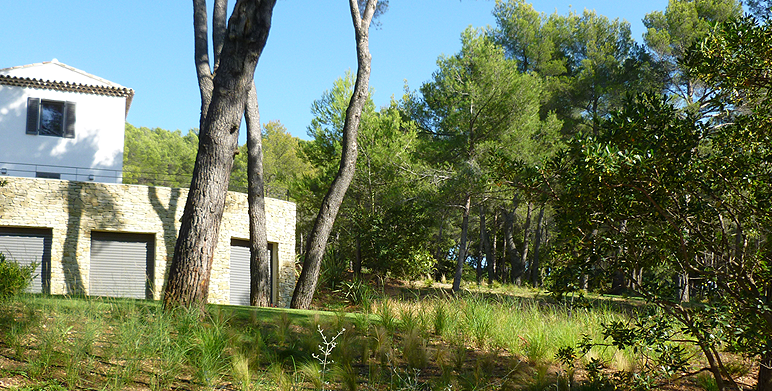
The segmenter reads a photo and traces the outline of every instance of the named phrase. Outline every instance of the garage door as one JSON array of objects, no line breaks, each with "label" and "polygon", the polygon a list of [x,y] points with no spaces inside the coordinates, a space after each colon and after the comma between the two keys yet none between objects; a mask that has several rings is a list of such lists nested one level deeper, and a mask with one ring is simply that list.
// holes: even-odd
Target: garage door
[{"label": "garage door", "polygon": [[22,265],[28,265],[34,262],[38,265],[35,271],[34,277],[27,291],[34,293],[50,292],[49,284],[50,280],[51,254],[51,245],[52,231],[47,229],[3,228],[0,228],[0,251],[5,255],[6,259],[13,260]]},{"label": "garage door", "polygon": [[101,296],[149,299],[153,299],[154,261],[154,236],[146,234],[110,233],[92,232],[91,251],[91,260],[89,272],[89,296]]},{"label": "garage door", "polygon": [[[248,306],[250,303],[250,253],[249,242],[245,240],[232,239],[231,244],[230,287],[230,304]],[[273,256],[273,245],[269,242],[268,247],[270,258],[270,272],[269,281],[271,281],[271,297],[273,297],[273,277],[274,273]]]}]

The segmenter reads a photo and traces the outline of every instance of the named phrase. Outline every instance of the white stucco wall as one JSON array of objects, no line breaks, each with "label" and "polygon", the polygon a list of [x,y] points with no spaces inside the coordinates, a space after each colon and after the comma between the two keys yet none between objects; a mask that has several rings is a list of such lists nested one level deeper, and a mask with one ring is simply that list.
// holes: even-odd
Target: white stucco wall
[{"label": "white stucco wall", "polygon": [[[61,179],[81,181],[89,181],[89,175],[94,175],[94,182],[121,183],[126,106],[126,98],[56,90],[0,85],[0,134],[3,140],[0,145],[0,169],[5,168],[8,176],[35,177],[36,172],[49,172],[61,174]],[[67,138],[26,134],[27,101],[29,97],[50,100],[76,102],[75,138]],[[47,64],[52,66],[40,66],[10,70],[2,73],[12,76],[83,84],[108,86],[101,79],[89,77],[54,64]]]}]

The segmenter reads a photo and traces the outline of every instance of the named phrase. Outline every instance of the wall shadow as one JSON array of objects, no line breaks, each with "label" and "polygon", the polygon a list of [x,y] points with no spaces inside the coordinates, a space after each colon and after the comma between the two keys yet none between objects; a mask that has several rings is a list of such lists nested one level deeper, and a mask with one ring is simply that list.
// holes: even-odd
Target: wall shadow
[{"label": "wall shadow", "polygon": [[82,199],[82,185],[73,181],[69,181],[66,186],[64,196],[66,197],[68,218],[67,225],[66,234],[63,247],[62,264],[65,286],[65,294],[70,295],[84,295],[85,291],[78,258],[78,248],[81,226],[83,217],[84,203]]},{"label": "wall shadow", "polygon": [[170,188],[170,195],[169,204],[166,209],[157,194],[158,188],[153,186],[148,186],[148,198],[152,206],[162,223],[163,231],[163,237],[166,249],[166,265],[163,271],[163,286],[159,287],[164,290],[167,279],[169,268],[175,248],[178,233],[175,227],[175,218],[181,191],[179,188]]},{"label": "wall shadow", "polygon": [[[68,217],[62,257],[62,264],[65,286],[65,295],[85,295],[87,291],[81,271],[81,257],[85,256],[84,252],[79,252],[82,243],[80,243],[81,237],[86,241],[90,237],[92,229],[113,229],[122,227],[123,223],[117,214],[115,195],[98,184],[72,181],[68,181],[63,194],[66,198],[67,212]],[[87,209],[94,216],[89,216],[94,223],[94,227],[83,227],[84,214]]]}]

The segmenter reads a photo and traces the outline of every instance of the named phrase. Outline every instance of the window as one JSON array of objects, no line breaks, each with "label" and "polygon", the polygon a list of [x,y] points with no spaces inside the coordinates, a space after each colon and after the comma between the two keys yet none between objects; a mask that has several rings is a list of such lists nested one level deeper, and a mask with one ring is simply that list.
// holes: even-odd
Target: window
[{"label": "window", "polygon": [[62,101],[44,100],[37,98],[28,98],[27,117],[27,125],[26,134],[39,135],[69,138],[74,138],[75,134],[75,103]]},{"label": "window", "polygon": [[60,173],[42,172],[36,172],[36,178],[51,179],[60,179],[61,175]]}]

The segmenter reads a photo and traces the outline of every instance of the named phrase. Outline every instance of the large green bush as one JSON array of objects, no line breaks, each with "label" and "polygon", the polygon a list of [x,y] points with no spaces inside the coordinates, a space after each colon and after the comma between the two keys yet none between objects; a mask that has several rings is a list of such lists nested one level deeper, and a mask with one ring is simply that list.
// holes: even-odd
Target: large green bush
[{"label": "large green bush", "polygon": [[26,266],[21,265],[14,261],[6,258],[4,254],[0,253],[0,301],[6,300],[13,297],[22,292],[28,287],[32,280],[37,264],[33,263]]}]

